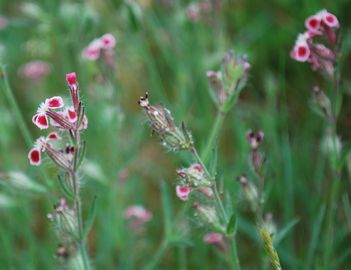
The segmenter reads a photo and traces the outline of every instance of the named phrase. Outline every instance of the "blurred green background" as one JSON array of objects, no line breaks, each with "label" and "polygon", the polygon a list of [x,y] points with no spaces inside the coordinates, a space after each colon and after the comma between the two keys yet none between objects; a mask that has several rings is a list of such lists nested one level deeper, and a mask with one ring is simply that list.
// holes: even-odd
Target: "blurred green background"
[{"label": "blurred green background", "polygon": [[[152,103],[162,103],[171,110],[176,122],[184,120],[192,132],[198,149],[204,147],[216,113],[215,107],[209,95],[206,70],[219,70],[224,53],[230,49],[247,54],[252,67],[248,85],[241,94],[239,102],[226,118],[220,138],[218,171],[239,210],[238,252],[243,269],[264,269],[262,262],[263,254],[252,217],[240,200],[240,187],[235,178],[248,170],[249,147],[244,136],[248,129],[263,130],[265,134],[263,148],[267,159],[266,200],[265,211],[271,213],[278,230],[295,223],[277,247],[284,269],[322,269],[322,263],[325,202],[328,196],[331,177],[326,157],[321,148],[324,131],[323,120],[310,109],[311,88],[318,83],[325,91],[330,88],[321,75],[310,70],[310,66],[290,60],[289,54],[298,33],[304,31],[304,19],[323,8],[335,14],[340,21],[343,40],[342,54],[347,57],[351,48],[351,2],[347,0],[331,1],[293,1],[289,0],[263,1],[211,0],[211,9],[194,23],[187,16],[188,1],[156,0],[122,1],[60,1],[56,0],[20,1],[0,0],[0,16],[7,18],[7,25],[0,29],[0,58],[7,71],[9,82],[33,140],[43,134],[30,122],[38,106],[45,98],[55,95],[69,96],[64,74],[73,71],[77,73],[90,126],[84,134],[87,144],[87,162],[82,173],[84,214],[88,212],[93,198],[97,195],[97,213],[89,238],[89,252],[95,269],[140,269],[155,255],[164,234],[164,220],[165,205],[172,206],[172,229],[186,240],[169,245],[157,269],[226,269],[225,261],[215,249],[202,243],[202,237],[207,228],[198,225],[190,213],[181,214],[181,202],[176,198],[174,190],[176,179],[175,169],[190,164],[190,156],[168,154],[160,146],[156,136],[151,136],[143,114],[137,103],[138,97],[148,91]],[[0,172],[22,171],[36,183],[46,187],[49,192],[36,192],[0,179],[0,269],[55,269],[59,267],[53,255],[58,247],[54,231],[46,217],[61,195],[57,187],[56,169],[47,161],[41,170],[28,164],[27,153],[32,146],[26,142],[18,126],[13,108],[3,90],[0,95]],[[351,264],[351,230],[349,201],[351,177],[344,171],[338,204],[331,269],[348,269]],[[112,33],[116,38],[115,69],[108,67],[101,61],[89,61],[81,58],[82,51],[91,41],[105,33]],[[344,101],[337,131],[344,143],[351,137],[350,105],[350,58],[346,57],[342,70]],[[133,233],[128,227],[123,215],[124,208],[132,204],[142,204],[153,213],[153,219],[148,223],[142,235]],[[31,80],[21,75],[21,65],[34,60],[42,60],[51,64],[51,72],[39,80]]]}]

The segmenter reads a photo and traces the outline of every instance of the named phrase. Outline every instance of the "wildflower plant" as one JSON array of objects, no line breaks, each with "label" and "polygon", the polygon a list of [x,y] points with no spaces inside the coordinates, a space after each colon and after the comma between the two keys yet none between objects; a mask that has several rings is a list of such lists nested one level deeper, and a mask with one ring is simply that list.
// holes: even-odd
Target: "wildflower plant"
[{"label": "wildflower plant", "polygon": [[[342,94],[340,84],[340,71],[343,59],[340,50],[342,42],[339,28],[341,26],[337,17],[328,11],[324,9],[306,19],[305,24],[307,30],[304,34],[300,34],[291,53],[291,57],[300,62],[310,62],[312,70],[317,70],[327,75],[324,82],[322,81],[312,87],[312,100],[313,108],[324,120],[325,126],[324,137],[321,144],[322,152],[328,157],[330,166],[331,176],[328,184],[329,195],[325,197],[324,205],[328,205],[323,235],[321,255],[320,259],[323,263],[323,269],[330,269],[333,256],[333,250],[335,250],[335,227],[337,215],[336,206],[339,200],[339,196],[342,177],[342,169],[345,163],[345,157],[349,154],[350,148],[346,145],[342,144],[338,135],[337,128],[337,124],[342,101]],[[322,89],[327,87],[327,92]]]},{"label": "wildflower plant", "polygon": [[[54,223],[58,238],[59,246],[56,256],[61,258],[62,262],[71,269],[90,269],[86,247],[86,240],[87,228],[83,226],[82,209],[80,195],[81,183],[79,177],[79,168],[84,158],[85,152],[85,143],[82,139],[82,134],[88,125],[88,119],[85,114],[85,110],[79,94],[79,85],[77,79],[76,74],[73,72],[66,75],[66,79],[70,94],[71,104],[65,105],[63,97],[55,96],[47,99],[39,105],[37,112],[32,119],[33,124],[42,129],[54,129],[48,135],[39,137],[35,142],[33,147],[28,154],[28,158],[31,165],[37,166],[41,165],[43,159],[42,154],[46,153],[55,166],[61,171],[58,178],[60,188],[66,198],[61,199],[58,204],[54,207],[55,212],[47,217]],[[72,202],[73,206],[69,206],[69,202]]]},{"label": "wildflower plant", "polygon": [[[216,234],[215,237],[220,247],[224,247],[227,241],[230,247],[224,251],[228,253],[229,265],[234,269],[240,269],[235,237],[236,225],[236,214],[232,213],[230,218],[225,208],[217,186],[217,181],[214,172],[210,172],[206,164],[210,153],[215,146],[215,140],[218,135],[220,127],[227,112],[233,107],[237,100],[240,92],[246,84],[248,70],[250,66],[244,56],[236,55],[233,51],[229,51],[224,58],[222,72],[217,72],[211,71],[207,72],[207,76],[210,80],[211,90],[211,95],[215,102],[218,110],[218,116],[214,127],[207,144],[207,150],[200,156],[195,145],[192,134],[182,121],[180,128],[175,124],[170,112],[168,109],[161,105],[154,106],[149,103],[148,94],[139,98],[138,103],[144,110],[148,118],[152,131],[160,137],[162,145],[173,152],[181,151],[185,151],[192,155],[194,163],[188,167],[179,169],[176,172],[179,178],[176,187],[176,194],[179,199],[183,201],[192,200],[192,205],[199,222],[206,225],[207,229],[215,233],[222,235],[223,239]],[[203,238],[206,243],[214,243],[211,236]]]}]

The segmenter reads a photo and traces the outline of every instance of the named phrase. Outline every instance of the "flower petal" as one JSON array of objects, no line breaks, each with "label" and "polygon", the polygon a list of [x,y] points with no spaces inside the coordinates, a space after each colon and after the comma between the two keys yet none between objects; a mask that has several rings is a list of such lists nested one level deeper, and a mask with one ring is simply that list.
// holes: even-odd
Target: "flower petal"
[{"label": "flower petal", "polygon": [[28,154],[28,158],[30,162],[31,165],[38,166],[41,164],[41,153],[39,149],[35,148],[33,148],[33,150],[32,148]]},{"label": "flower petal", "polygon": [[64,104],[62,97],[59,96],[55,96],[50,98],[45,101],[48,107],[48,108],[52,109],[56,109],[61,108],[65,105]]},{"label": "flower petal", "polygon": [[49,127],[48,120],[47,116],[44,114],[36,114],[32,119],[33,123],[38,127],[41,129],[47,129]]}]

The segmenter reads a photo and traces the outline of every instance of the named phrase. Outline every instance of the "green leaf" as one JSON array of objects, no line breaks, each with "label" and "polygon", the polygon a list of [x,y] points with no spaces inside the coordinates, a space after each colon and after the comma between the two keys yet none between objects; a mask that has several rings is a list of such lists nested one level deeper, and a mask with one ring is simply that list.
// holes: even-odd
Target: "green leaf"
[{"label": "green leaf", "polygon": [[319,235],[320,233],[323,220],[325,213],[326,208],[325,204],[323,204],[320,209],[317,218],[316,218],[312,228],[312,234],[308,250],[306,262],[305,267],[306,265],[305,269],[311,269],[312,264],[313,260],[315,254],[319,239]]},{"label": "green leaf", "polygon": [[274,240],[274,245],[276,245],[280,243],[285,237],[288,233],[300,220],[299,218],[294,218],[296,219],[291,220],[288,224],[275,235]]},{"label": "green leaf", "polygon": [[211,152],[208,169],[211,176],[215,176],[217,171],[218,157],[218,144],[215,144],[215,145]]},{"label": "green leaf", "polygon": [[68,188],[64,179],[59,175],[58,174],[58,178],[59,186],[61,191],[64,195],[66,197],[71,200],[74,200],[74,195],[72,191]]},{"label": "green leaf", "polygon": [[227,225],[226,232],[227,236],[231,237],[234,236],[236,230],[237,224],[237,220],[236,213],[233,213]]},{"label": "green leaf", "polygon": [[340,170],[343,166],[344,165],[349,154],[351,150],[351,141],[347,143],[346,144],[343,148],[343,150],[341,154],[341,156],[338,161],[337,164],[337,168]]},{"label": "green leaf", "polygon": [[84,228],[83,234],[84,238],[87,236],[93,224],[96,214],[96,206],[97,196],[94,196],[94,198],[91,205],[88,217],[87,218]]}]

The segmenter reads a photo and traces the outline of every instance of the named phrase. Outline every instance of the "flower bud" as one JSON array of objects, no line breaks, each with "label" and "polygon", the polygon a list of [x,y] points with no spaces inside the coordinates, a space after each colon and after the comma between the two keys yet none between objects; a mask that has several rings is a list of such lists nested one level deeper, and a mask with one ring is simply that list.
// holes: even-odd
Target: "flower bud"
[{"label": "flower bud", "polygon": [[249,203],[251,210],[255,212],[258,206],[258,192],[256,186],[247,179],[246,176],[242,175],[238,178],[238,179],[242,187],[242,194],[245,200]]},{"label": "flower bud", "polygon": [[180,177],[183,182],[192,187],[196,188],[200,188],[211,187],[212,185],[212,181],[208,179],[201,164],[197,163],[194,163],[188,168],[177,169],[177,175]]},{"label": "flower bud", "polygon": [[203,241],[208,244],[217,246],[219,249],[224,250],[227,248],[225,241],[225,239],[222,234],[221,234],[217,232],[211,232],[213,233],[209,233],[205,235],[204,234]]},{"label": "flower bud", "polygon": [[162,106],[153,106],[149,104],[147,92],[146,95],[141,97],[138,102],[141,107],[143,108],[147,115],[153,131],[158,134],[162,142],[162,145],[173,151],[189,149],[193,144],[192,137],[190,133],[183,124],[181,129],[176,126],[171,115],[170,111]]},{"label": "flower bud", "polygon": [[196,210],[200,219],[204,222],[212,225],[215,229],[220,231],[224,231],[223,227],[221,225],[216,211],[213,207],[207,206],[202,205],[196,202],[192,204],[194,205],[193,206]]},{"label": "flower bud", "polygon": [[329,120],[333,120],[333,116],[331,110],[331,104],[329,99],[325,94],[323,90],[321,90],[319,86],[314,86],[313,89],[313,101],[314,103],[320,111],[322,115],[323,115]]}]

